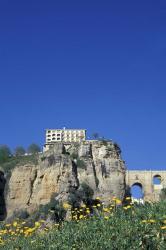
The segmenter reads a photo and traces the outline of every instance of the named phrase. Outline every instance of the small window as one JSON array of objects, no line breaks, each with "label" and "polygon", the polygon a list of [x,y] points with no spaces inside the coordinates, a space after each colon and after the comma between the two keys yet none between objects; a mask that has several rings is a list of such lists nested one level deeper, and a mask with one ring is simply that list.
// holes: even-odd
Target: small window
[{"label": "small window", "polygon": [[161,176],[159,175],[155,175],[153,178],[153,185],[160,185],[161,183]]}]

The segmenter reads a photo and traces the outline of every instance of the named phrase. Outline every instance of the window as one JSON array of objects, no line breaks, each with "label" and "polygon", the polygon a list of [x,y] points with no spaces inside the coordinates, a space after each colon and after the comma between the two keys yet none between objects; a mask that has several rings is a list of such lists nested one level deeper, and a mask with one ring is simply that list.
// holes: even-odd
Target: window
[{"label": "window", "polygon": [[153,178],[153,185],[161,185],[161,176],[159,175],[155,175]]}]

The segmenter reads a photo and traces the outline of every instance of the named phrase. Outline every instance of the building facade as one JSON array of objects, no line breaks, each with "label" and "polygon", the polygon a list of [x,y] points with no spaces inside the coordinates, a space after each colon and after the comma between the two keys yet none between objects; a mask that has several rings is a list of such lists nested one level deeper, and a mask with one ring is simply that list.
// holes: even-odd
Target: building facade
[{"label": "building facade", "polygon": [[52,146],[54,143],[61,142],[69,143],[76,142],[85,141],[86,139],[86,130],[84,129],[68,129],[65,128],[61,129],[46,129],[46,139],[44,147],[44,151],[48,150],[51,144]]}]

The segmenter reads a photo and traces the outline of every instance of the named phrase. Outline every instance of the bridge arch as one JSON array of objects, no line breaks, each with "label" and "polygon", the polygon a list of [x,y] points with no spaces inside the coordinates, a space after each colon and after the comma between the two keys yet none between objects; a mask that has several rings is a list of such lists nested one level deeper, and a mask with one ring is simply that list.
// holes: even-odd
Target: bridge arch
[{"label": "bridge arch", "polygon": [[142,182],[135,182],[131,185],[130,189],[131,197],[133,197],[135,199],[143,199],[144,195],[144,189],[142,184],[140,183]]},{"label": "bridge arch", "polygon": [[[126,173],[126,188],[130,190],[132,186],[136,183],[140,183],[142,186],[144,197],[144,201],[158,201],[160,197],[161,190],[164,188],[166,188],[166,170],[155,171],[149,170],[127,170]],[[156,183],[154,180],[156,180],[157,179]]]}]

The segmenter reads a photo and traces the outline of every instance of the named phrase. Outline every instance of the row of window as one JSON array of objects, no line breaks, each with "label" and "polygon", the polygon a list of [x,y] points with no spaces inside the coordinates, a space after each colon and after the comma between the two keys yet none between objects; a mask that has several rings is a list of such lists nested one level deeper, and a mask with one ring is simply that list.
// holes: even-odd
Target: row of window
[{"label": "row of window", "polygon": [[[78,131],[80,130],[76,131],[62,131],[61,134],[62,132],[66,134],[71,134],[75,133],[80,134],[84,134],[84,131]],[[53,134],[54,132],[54,134],[58,132],[55,131],[47,131],[47,134]]]}]

